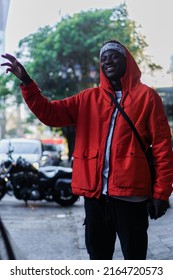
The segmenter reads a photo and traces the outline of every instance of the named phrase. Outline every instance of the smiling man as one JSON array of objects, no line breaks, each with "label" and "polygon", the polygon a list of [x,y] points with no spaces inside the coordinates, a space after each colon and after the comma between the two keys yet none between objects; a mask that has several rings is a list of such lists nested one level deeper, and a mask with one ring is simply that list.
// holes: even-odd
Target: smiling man
[{"label": "smiling man", "polygon": [[[73,167],[72,190],[77,195],[84,196],[85,220],[85,240],[90,259],[106,260],[113,259],[114,248],[117,234],[119,237],[124,259],[146,259],[147,253],[147,245],[148,213],[147,209],[148,199],[152,199],[154,208],[153,218],[156,219],[164,215],[167,209],[167,201],[172,192],[173,172],[173,161],[170,130],[161,99],[155,90],[141,83],[141,73],[134,59],[126,47],[116,41],[109,41],[104,44],[100,51],[100,83],[98,87],[86,89],[68,98],[50,101],[43,96],[39,88],[16,58],[9,54],[2,55],[2,57],[9,60],[1,65],[7,67],[6,72],[10,71],[22,81],[21,90],[26,103],[30,109],[40,121],[49,126],[59,127],[70,125],[76,125],[76,136]],[[153,190],[151,181],[150,170],[145,155],[127,122],[114,106],[110,94],[115,97],[134,124],[147,148],[152,144],[156,175]]]}]

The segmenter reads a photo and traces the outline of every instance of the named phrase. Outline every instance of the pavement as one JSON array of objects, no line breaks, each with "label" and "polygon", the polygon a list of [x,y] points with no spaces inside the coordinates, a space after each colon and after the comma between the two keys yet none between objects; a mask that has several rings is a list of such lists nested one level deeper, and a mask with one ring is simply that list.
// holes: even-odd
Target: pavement
[{"label": "pavement", "polygon": [[173,260],[173,194],[170,198],[170,207],[167,211],[165,215],[160,218],[156,220],[149,220],[150,222],[150,226],[148,231],[149,241],[148,255],[147,259],[158,259],[169,260]]}]

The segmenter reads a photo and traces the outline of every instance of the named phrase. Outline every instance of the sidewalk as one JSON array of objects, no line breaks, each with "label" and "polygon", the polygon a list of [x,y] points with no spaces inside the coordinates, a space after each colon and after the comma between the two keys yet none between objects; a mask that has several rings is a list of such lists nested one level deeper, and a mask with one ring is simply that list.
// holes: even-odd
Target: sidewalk
[{"label": "sidewalk", "polygon": [[150,225],[148,233],[149,237],[149,242],[148,259],[158,259],[169,260],[173,260],[173,194],[170,198],[170,207],[165,215],[159,219],[155,221],[154,220],[150,220]]}]

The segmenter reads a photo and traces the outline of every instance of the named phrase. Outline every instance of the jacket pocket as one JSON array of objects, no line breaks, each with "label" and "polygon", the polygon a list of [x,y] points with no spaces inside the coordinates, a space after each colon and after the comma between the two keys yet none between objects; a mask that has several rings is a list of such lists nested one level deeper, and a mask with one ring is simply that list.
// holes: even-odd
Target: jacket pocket
[{"label": "jacket pocket", "polygon": [[116,186],[122,188],[132,188],[137,189],[146,187],[146,160],[145,156],[141,150],[135,148],[125,147],[119,145],[118,148],[114,163],[114,168],[113,181]]},{"label": "jacket pocket", "polygon": [[98,155],[98,151],[96,150],[91,150],[87,151],[83,151],[81,152],[75,151],[73,155],[74,158],[73,167],[72,183],[74,187],[82,189],[91,190],[91,191],[96,189],[97,175],[97,167]]}]

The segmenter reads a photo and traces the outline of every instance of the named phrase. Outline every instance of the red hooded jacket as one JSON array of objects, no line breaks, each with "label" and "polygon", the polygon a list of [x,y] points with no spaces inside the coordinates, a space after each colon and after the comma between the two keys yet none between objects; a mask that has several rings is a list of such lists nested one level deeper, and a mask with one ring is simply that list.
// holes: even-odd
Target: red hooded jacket
[{"label": "red hooded jacket", "polygon": [[[41,122],[48,126],[57,127],[72,125],[76,126],[76,139],[74,153],[72,187],[74,194],[90,197],[99,197],[102,190],[102,174],[106,143],[112,114],[115,108],[107,92],[113,92],[110,83],[100,69],[100,78],[101,82],[98,87],[87,89],[71,97],[50,102],[42,95],[40,90],[33,80],[28,86],[21,85],[23,96],[28,106]],[[153,154],[155,163],[156,177],[153,197],[160,199],[167,200],[172,191],[173,171],[173,159],[170,128],[164,111],[161,99],[155,90],[145,85],[140,82],[141,73],[134,59],[126,48],[126,72],[121,80],[122,86],[122,94],[121,105],[132,120],[144,142],[147,148],[152,143]],[[127,122],[120,113],[117,114],[112,140],[110,158],[110,165],[108,187],[108,194],[114,196],[152,196],[150,172],[145,156],[137,140]]]}]

